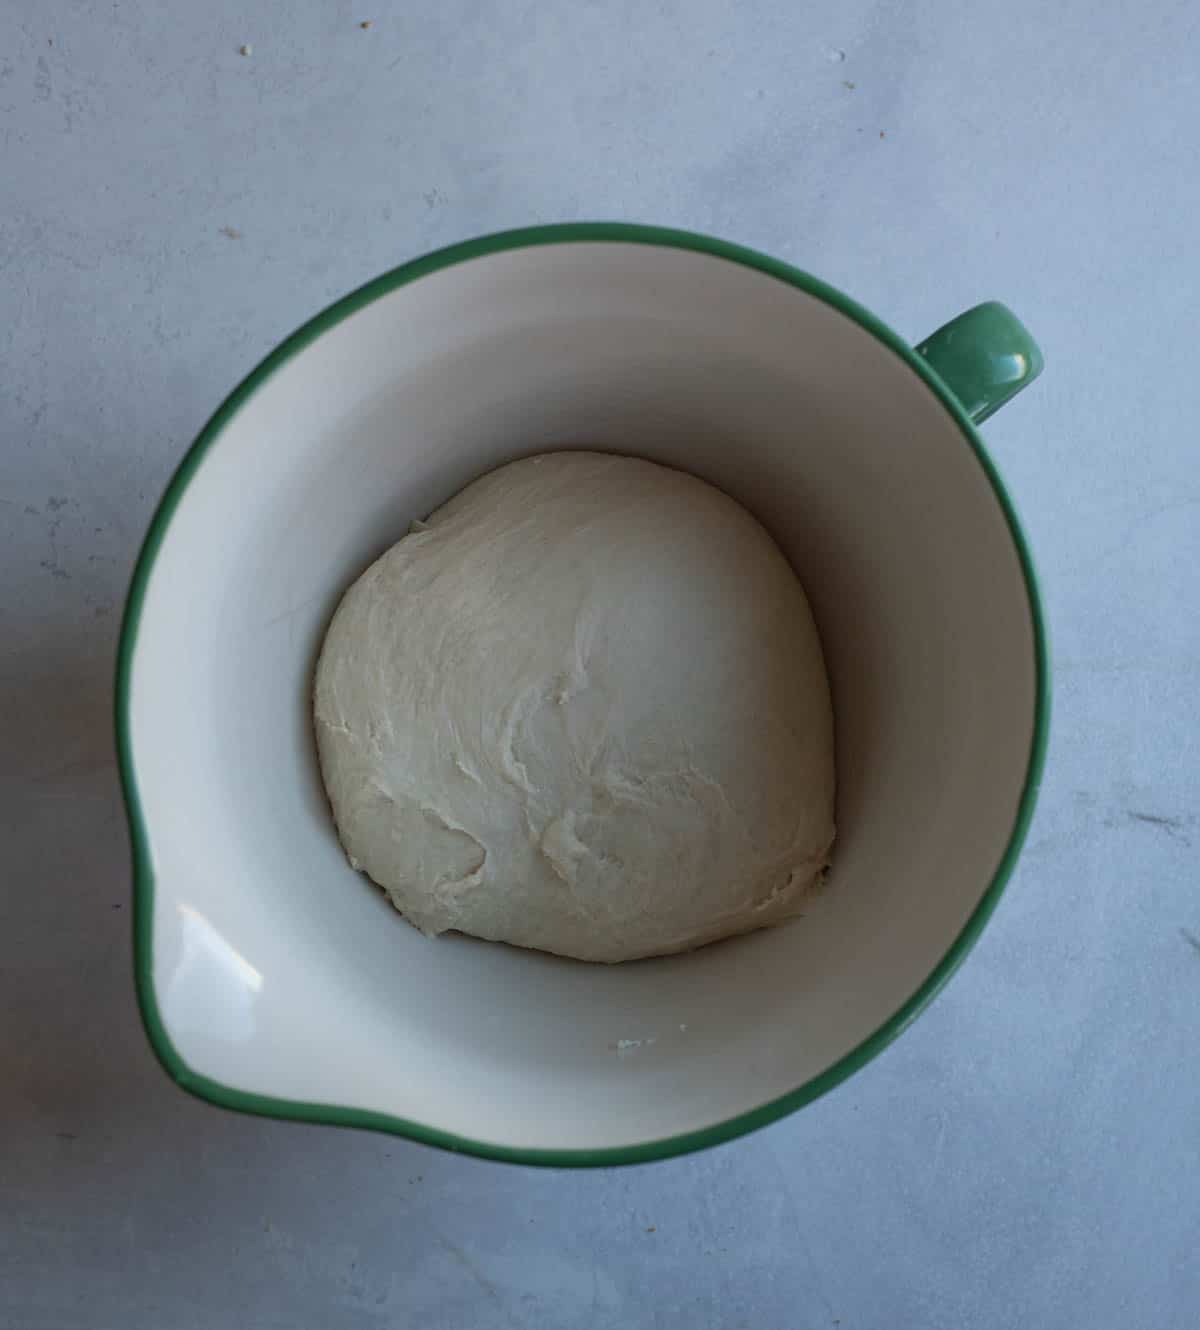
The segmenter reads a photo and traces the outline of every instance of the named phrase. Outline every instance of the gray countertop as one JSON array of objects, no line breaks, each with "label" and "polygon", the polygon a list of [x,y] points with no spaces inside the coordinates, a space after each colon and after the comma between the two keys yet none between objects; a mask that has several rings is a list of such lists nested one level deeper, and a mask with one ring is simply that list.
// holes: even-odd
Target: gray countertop
[{"label": "gray countertop", "polygon": [[[0,9],[0,1312],[4,1330],[613,1328],[1174,1330],[1200,1317],[1200,744],[1200,558],[1196,362],[1200,192],[1200,10],[1183,0],[996,4],[690,0],[477,4],[8,0]],[[1055,713],[1044,795],[1022,864],[982,941],[941,998],[896,1045],[820,1102],[742,1141],[668,1163],[595,1173],[539,1171],[450,1156],[381,1135],[274,1123],[209,1108],[174,1089],[153,1060],[136,1015],[131,982],[129,858],[110,735],[111,671],[123,595],[138,543],[167,477],[217,401],[273,344],[326,302],[402,259],[473,234],[530,222],[601,217],[652,221],[715,233],[773,253],[840,285],[914,340],[977,299],[1007,300],[1045,345],[1046,376],[985,430],[1026,523],[1044,580],[1055,655]]]}]

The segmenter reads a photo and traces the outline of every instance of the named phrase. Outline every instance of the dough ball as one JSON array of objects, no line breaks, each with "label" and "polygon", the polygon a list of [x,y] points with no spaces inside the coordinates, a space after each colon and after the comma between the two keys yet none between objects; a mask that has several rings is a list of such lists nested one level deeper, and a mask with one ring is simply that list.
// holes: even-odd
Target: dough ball
[{"label": "dough ball", "polygon": [[566,451],[513,462],[471,484],[374,563],[345,594],[328,630],[315,677],[315,719],[321,766],[339,834],[352,863],[378,883],[408,920],[429,935],[451,930],[586,960],[612,962],[682,951],[792,916],[826,865],[833,834],[834,769],[831,707],[820,643],[801,584],[771,538],[741,505],[696,478],[643,460]]}]

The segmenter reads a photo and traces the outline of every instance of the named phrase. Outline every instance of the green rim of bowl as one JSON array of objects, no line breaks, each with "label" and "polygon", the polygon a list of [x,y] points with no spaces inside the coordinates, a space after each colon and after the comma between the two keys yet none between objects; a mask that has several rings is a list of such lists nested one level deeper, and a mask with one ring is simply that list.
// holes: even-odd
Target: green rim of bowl
[{"label": "green rim of bowl", "polygon": [[[815,1100],[858,1070],[890,1044],[938,994],[973,946],[993,912],[1016,863],[1030,823],[1043,770],[1049,727],[1050,695],[1047,634],[1031,552],[1010,499],[982,441],[960,404],[924,360],[878,318],[838,291],[786,263],[721,240],[689,232],[628,223],[569,223],[507,231],[451,246],[391,270],[339,300],[299,328],[266,357],[226,398],[199,434],[175,472],[154,515],[134,569],[120,634],[115,691],[116,742],[131,839],[134,883],[134,966],[139,1007],[149,1041],[164,1069],[181,1088],[218,1106],[263,1116],[387,1132],[445,1149],[513,1163],[561,1167],[610,1166],[657,1160],[705,1148],[750,1132]],[[175,513],[195,473],[233,415],[278,368],[335,325],[395,289],[453,265],[510,250],[548,245],[600,242],[660,246],[698,252],[764,273],[812,295],[858,323],[909,365],[952,416],[987,477],[1008,524],[1024,576],[1031,619],[1037,683],[1034,726],[1023,790],[1006,850],[987,889],[944,956],[906,1001],[871,1034],[814,1078],[756,1108],[699,1130],[625,1146],[590,1149],[515,1148],[459,1136],[391,1115],[334,1104],[294,1101],[236,1089],[191,1070],[172,1044],[160,1015],[152,973],[153,921],[155,886],[149,836],[139,794],[130,733],[131,678],[147,584]]]}]

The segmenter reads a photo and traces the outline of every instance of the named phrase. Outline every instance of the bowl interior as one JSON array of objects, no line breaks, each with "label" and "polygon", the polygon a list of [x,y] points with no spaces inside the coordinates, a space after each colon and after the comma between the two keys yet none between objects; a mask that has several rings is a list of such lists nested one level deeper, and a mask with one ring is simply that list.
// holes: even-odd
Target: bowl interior
[{"label": "bowl interior", "polygon": [[[374,1112],[493,1151],[615,1151],[723,1125],[797,1089],[814,1094],[844,1059],[894,1018],[944,960],[993,882],[1013,838],[1030,761],[1037,693],[1035,631],[1020,561],[996,491],[952,414],[900,356],[831,304],[774,276],[710,254],[641,243],[583,242],[495,251],[393,287],[284,359],[227,418],[182,489],[145,583],[128,680],[128,754],[153,874],[149,992],[174,1053],[191,1072],[238,1093]],[[636,454],[699,474],[747,505],[773,532],[805,583],[823,636],[837,710],[838,838],[830,882],[795,923],[681,957],[598,967],[453,936],[429,941],[411,929],[343,858],[319,781],[310,724],[310,678],[322,634],[342,590],[416,519],[483,472],[526,453],[573,446]]]}]

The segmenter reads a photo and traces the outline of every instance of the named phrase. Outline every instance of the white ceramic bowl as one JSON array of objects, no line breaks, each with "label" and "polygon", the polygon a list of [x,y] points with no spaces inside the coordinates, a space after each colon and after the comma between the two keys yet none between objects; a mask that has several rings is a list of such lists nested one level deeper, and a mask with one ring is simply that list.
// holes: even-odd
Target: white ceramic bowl
[{"label": "white ceramic bowl", "polygon": [[[1014,514],[963,410],[921,358],[862,309],[809,277],[761,256],[698,236],[602,224],[511,233],[444,251],[385,275],[316,317],[265,360],[220,408],[185,458],[156,515],[136,570],[123,629],[118,678],[118,738],[136,862],[136,981],[154,1050],[177,1083],[209,1100],[254,1112],[388,1130],[452,1148],[528,1162],[606,1164],[669,1155],[742,1133],[810,1100],[868,1061],[931,999],[979,934],[1013,865],[1034,801],[1045,737],[1048,683],[1036,588]],[[827,651],[837,715],[839,836],[831,882],[794,924],[675,957],[606,968],[459,937],[421,937],[345,862],[320,783],[310,726],[310,677],[323,630],[344,587],[410,525],[481,473],[525,453],[575,446],[638,454],[697,474],[744,502],[771,530],[806,582]]]}]

